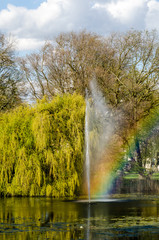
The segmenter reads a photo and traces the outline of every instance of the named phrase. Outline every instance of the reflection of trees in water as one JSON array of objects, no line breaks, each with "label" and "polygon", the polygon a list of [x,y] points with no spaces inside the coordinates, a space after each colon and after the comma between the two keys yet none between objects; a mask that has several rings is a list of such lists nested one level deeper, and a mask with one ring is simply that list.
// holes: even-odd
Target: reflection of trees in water
[{"label": "reflection of trees in water", "polygon": [[52,239],[67,239],[65,240],[84,238],[84,230],[74,224],[73,224],[78,217],[78,210],[74,204],[70,204],[60,203],[60,206],[56,200],[54,204],[51,199],[22,198],[21,198],[10,198],[6,199],[0,199],[0,218],[3,225],[4,233],[1,233],[4,239],[9,239],[10,234],[12,234],[12,239],[24,239],[22,240],[31,239],[43,239],[47,238]]},{"label": "reflection of trees in water", "polygon": [[95,239],[100,239],[100,233],[104,234],[102,239],[112,239],[106,234],[110,233],[116,236],[117,232],[114,232],[117,226],[120,225],[124,228],[125,227],[135,226],[143,224],[151,224],[152,221],[157,222],[158,216],[158,201],[143,201],[132,201],[115,202],[99,203],[92,203],[89,208],[87,203],[63,202],[56,201],[46,198],[10,198],[6,199],[0,199],[0,218],[1,226],[0,239],[24,240],[39,239],[70,240],[84,239],[88,240]]}]

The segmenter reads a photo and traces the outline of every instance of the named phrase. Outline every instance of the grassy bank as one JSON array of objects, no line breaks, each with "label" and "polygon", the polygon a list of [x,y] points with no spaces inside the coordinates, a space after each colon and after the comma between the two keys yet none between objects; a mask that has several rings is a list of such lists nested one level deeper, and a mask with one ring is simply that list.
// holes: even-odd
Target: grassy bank
[{"label": "grassy bank", "polygon": [[141,176],[139,173],[135,172],[130,172],[132,173],[127,173],[124,175],[124,179],[131,179],[129,180],[134,179],[140,179],[146,177],[144,178],[149,177],[150,179],[159,180],[159,173],[157,172],[151,174],[147,173],[145,173],[145,174]]}]

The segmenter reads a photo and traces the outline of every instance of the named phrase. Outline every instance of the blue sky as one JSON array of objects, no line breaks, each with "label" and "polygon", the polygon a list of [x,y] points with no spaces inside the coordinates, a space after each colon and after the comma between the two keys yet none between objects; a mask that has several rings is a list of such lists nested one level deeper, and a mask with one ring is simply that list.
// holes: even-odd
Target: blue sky
[{"label": "blue sky", "polygon": [[25,7],[29,9],[33,9],[31,8],[36,9],[39,5],[39,4],[43,2],[43,0],[0,0],[0,10],[3,9],[7,8],[7,4],[11,4],[17,6],[21,6]]},{"label": "blue sky", "polygon": [[148,30],[155,29],[159,30],[159,0],[44,0],[0,0],[0,32],[7,34],[11,34],[17,41],[17,50],[22,51],[31,51],[39,48],[44,44],[45,40],[51,40],[61,32],[78,31],[85,29],[92,32],[95,32],[102,35],[106,35],[115,31],[125,31],[131,28],[139,30],[148,29]]}]

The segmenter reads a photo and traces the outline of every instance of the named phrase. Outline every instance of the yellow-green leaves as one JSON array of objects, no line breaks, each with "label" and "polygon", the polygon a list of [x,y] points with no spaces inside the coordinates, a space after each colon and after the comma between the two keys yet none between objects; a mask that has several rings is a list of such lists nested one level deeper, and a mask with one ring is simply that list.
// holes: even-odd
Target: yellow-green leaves
[{"label": "yellow-green leaves", "polygon": [[0,119],[0,195],[21,195],[25,196],[28,195],[32,196],[43,195],[57,197],[73,196],[79,189],[83,164],[84,126],[85,103],[83,97],[75,94],[71,95],[66,95],[55,97],[50,103],[45,99],[38,102],[34,107],[24,106],[18,108],[8,113],[1,114]]}]

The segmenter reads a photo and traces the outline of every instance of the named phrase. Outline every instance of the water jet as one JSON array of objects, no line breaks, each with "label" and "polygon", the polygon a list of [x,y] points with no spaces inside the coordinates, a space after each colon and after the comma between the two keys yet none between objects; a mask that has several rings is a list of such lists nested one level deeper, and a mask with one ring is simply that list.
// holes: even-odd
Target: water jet
[{"label": "water jet", "polygon": [[[96,176],[96,167],[101,169],[101,171],[105,171],[105,167],[101,161],[102,157],[107,155],[106,149],[111,148],[110,143],[112,136],[114,132],[114,125],[112,116],[110,111],[102,94],[98,88],[96,82],[92,81],[90,85],[90,91],[86,90],[86,102],[85,125],[85,154],[86,176],[87,191],[88,199],[88,203],[93,201],[91,196],[96,199],[103,201],[106,197],[105,195],[103,199],[103,194],[94,197],[94,190],[95,184],[99,184],[98,180],[99,180],[100,176]],[[104,165],[108,161],[105,158]]]}]

